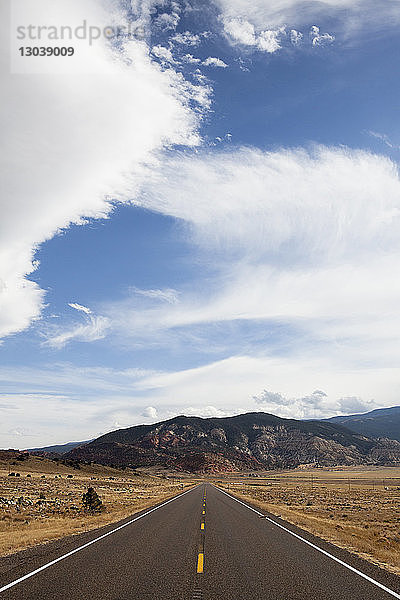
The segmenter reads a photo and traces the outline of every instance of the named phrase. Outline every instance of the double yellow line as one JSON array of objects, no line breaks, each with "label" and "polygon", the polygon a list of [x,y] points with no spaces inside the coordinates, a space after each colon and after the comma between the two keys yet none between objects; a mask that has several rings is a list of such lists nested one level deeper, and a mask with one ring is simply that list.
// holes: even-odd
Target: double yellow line
[{"label": "double yellow line", "polygon": [[204,571],[204,556],[205,526],[206,504],[206,491],[204,491],[202,503],[202,515],[201,522],[200,526],[201,536],[199,547],[198,557],[197,564],[197,573],[201,575]]}]

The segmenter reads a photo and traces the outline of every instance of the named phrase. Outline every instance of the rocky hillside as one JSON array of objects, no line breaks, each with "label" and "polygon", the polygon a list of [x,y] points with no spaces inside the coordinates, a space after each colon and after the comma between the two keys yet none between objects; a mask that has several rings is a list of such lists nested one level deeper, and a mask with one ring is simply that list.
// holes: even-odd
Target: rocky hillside
[{"label": "rocky hillside", "polygon": [[301,421],[281,418],[265,413],[249,413],[227,418],[202,418],[181,416],[152,425],[142,425],[116,431],[105,435],[68,453],[66,457],[110,465],[124,465],[134,467],[162,465],[175,469],[193,472],[212,472],[277,468],[290,468],[309,463],[324,465],[389,464],[400,464],[400,443],[386,440],[373,440],[354,433],[340,425],[322,421]]}]

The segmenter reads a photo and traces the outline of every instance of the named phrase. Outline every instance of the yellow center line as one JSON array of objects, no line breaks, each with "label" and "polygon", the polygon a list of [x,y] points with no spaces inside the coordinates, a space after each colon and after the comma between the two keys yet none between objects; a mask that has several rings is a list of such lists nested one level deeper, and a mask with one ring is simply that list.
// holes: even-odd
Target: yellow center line
[{"label": "yellow center line", "polygon": [[203,509],[202,514],[205,515],[206,511],[204,510]]},{"label": "yellow center line", "polygon": [[198,556],[197,569],[197,573],[203,573],[204,565],[204,555],[203,553],[199,553]]},{"label": "yellow center line", "polygon": [[205,523],[203,523],[205,522],[201,523],[201,530],[204,530],[205,528]]}]

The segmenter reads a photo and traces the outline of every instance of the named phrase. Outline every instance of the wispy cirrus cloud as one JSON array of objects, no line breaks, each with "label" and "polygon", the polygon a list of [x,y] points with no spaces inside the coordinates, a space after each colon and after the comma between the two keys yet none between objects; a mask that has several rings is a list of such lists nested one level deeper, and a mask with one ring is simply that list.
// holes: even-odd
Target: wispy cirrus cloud
[{"label": "wispy cirrus cloud", "polygon": [[65,327],[58,325],[47,326],[47,331],[43,331],[42,335],[45,339],[44,344],[50,347],[59,349],[63,347],[68,343],[72,341],[87,342],[92,342],[97,341],[105,337],[110,327],[110,322],[108,318],[100,315],[95,315],[91,309],[82,305],[75,303],[68,303],[68,306],[84,314],[84,322],[74,324]]},{"label": "wispy cirrus cloud", "polygon": [[140,289],[135,287],[131,288],[133,293],[139,296],[152,299],[166,302],[170,304],[177,304],[179,300],[179,294],[177,290],[168,288],[160,289]]},{"label": "wispy cirrus cloud", "polygon": [[397,150],[400,149],[400,146],[394,143],[388,135],[383,133],[378,132],[369,130],[369,131],[364,132],[367,134],[373,138],[374,138],[380,141],[385,145],[391,149]]},{"label": "wispy cirrus cloud", "polygon": [[[396,164],[387,158],[363,151],[340,148],[317,147],[309,152],[302,149],[267,152],[248,148],[180,155],[166,162],[158,174],[153,172],[137,202],[143,207],[175,218],[187,224],[187,235],[207,264],[212,256],[214,275],[180,291],[178,304],[141,304],[140,309],[134,297],[127,297],[124,301],[102,305],[102,312],[110,321],[113,334],[135,339],[136,344],[155,343],[160,346],[193,335],[208,353],[210,346],[208,337],[214,323],[213,341],[218,347],[218,332],[232,354],[244,333],[239,329],[235,339],[234,324],[247,323],[247,332],[252,331],[255,336],[264,322],[266,328],[285,327],[291,340],[291,352],[303,352],[305,344],[318,355],[322,344],[331,357],[341,354],[343,362],[353,363],[371,360],[390,365],[398,350],[399,328],[397,309],[400,298],[400,287],[393,278],[400,258],[400,181]],[[270,343],[265,336],[257,341],[255,352],[269,351]]]}]

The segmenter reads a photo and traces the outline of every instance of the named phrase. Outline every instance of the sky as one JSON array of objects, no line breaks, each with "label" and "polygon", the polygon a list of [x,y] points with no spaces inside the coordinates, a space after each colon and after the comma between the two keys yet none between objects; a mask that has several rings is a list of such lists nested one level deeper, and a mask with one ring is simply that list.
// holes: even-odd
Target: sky
[{"label": "sky", "polygon": [[[400,0],[387,0],[378,7],[370,0],[75,0],[16,0],[1,3],[1,90],[0,315],[0,448],[26,448],[89,439],[118,428],[160,421],[177,415],[224,416],[260,410],[284,417],[321,418],[399,404],[400,296],[400,176],[400,81],[394,70],[400,56]],[[21,46],[73,47],[73,56],[21,56]]]}]

